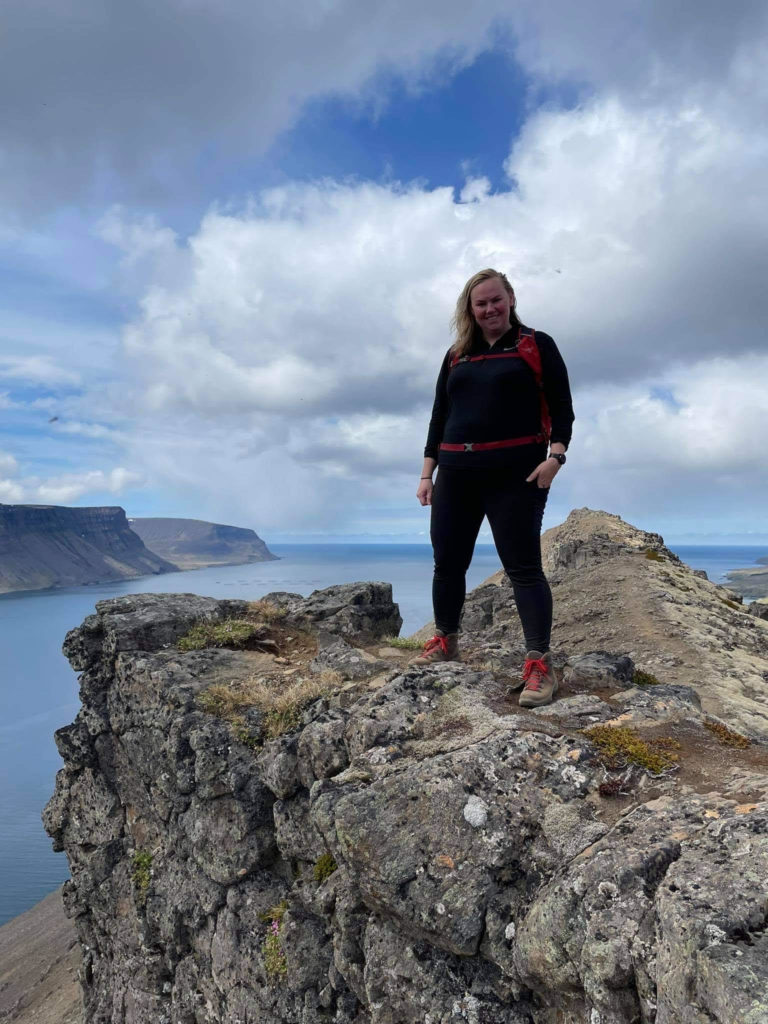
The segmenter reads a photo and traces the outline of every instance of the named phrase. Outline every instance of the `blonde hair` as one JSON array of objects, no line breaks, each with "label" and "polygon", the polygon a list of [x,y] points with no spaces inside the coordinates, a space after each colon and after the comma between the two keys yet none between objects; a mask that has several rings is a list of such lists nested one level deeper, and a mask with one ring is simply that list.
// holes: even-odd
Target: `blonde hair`
[{"label": "blonde hair", "polygon": [[[514,300],[514,291],[505,274],[491,268],[487,268],[476,273],[467,281],[458,298],[454,315],[451,322],[451,327],[455,330],[456,338],[451,348],[454,356],[462,356],[470,350],[475,339],[479,335],[480,330],[471,311],[471,292],[478,284],[491,279],[498,278],[510,297]],[[510,324],[521,324],[513,305],[510,311]]]}]

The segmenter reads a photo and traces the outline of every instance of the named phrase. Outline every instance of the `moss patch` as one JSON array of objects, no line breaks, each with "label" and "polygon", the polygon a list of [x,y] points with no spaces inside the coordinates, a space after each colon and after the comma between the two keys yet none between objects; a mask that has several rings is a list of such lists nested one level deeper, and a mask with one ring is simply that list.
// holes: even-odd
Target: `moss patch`
[{"label": "moss patch", "polygon": [[647,548],[644,553],[646,559],[659,562],[666,561],[661,554],[655,549],[651,548]]},{"label": "moss patch", "polygon": [[719,600],[724,604],[730,608],[734,610],[744,610],[743,606],[732,600],[727,598],[722,597],[718,595]]},{"label": "moss patch", "polygon": [[642,687],[660,685],[660,680],[654,675],[639,669],[635,669],[632,678],[633,685]]},{"label": "moss patch", "polygon": [[260,736],[249,727],[244,719],[238,716],[233,722],[235,738],[241,743],[254,751],[260,751],[262,747]]},{"label": "moss patch", "polygon": [[722,745],[742,749],[749,747],[752,743],[748,738],[736,732],[729,729],[723,724],[705,720],[704,725],[718,740]]},{"label": "moss patch", "polygon": [[153,855],[145,851],[137,851],[133,854],[132,861],[132,882],[137,892],[143,897],[145,897],[151,881],[151,872],[153,860]]},{"label": "moss patch", "polygon": [[603,725],[597,725],[583,731],[598,749],[602,762],[609,768],[617,769],[630,764],[635,765],[655,775],[660,774],[674,765],[678,760],[678,756],[665,747],[664,743],[657,741],[643,741],[632,728]]},{"label": "moss patch", "polygon": [[330,853],[326,852],[320,856],[316,862],[313,869],[313,878],[318,883],[322,883],[336,871],[338,866],[333,857]]}]

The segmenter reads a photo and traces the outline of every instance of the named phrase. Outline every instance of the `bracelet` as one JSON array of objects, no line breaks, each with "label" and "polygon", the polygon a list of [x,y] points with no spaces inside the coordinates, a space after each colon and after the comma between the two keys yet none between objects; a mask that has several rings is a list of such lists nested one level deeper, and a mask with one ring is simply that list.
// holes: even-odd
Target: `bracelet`
[{"label": "bracelet", "polygon": [[427,479],[431,481],[433,477],[429,476],[423,476],[419,478],[422,480],[427,480]]}]

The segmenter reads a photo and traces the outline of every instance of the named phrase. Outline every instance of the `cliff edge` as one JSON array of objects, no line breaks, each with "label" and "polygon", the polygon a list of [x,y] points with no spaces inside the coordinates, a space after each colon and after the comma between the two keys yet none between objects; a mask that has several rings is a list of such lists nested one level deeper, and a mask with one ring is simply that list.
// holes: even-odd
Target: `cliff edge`
[{"label": "cliff edge", "polygon": [[0,593],[80,585],[176,571],[176,567],[146,548],[143,542],[129,527],[124,510],[119,507],[73,507],[0,504]]},{"label": "cliff edge", "polygon": [[[85,1022],[120,1024],[321,1024],[760,1024],[768,1019],[768,756],[764,686],[735,701],[744,732],[706,708],[696,685],[671,677],[689,670],[677,645],[709,615],[753,673],[768,672],[768,626],[664,552],[662,540],[600,513],[579,513],[556,538],[549,555],[573,621],[561,619],[559,637],[575,647],[557,653],[565,682],[553,706],[521,711],[513,691],[521,657],[505,586],[495,581],[476,591],[467,607],[464,662],[414,668],[385,638],[400,626],[387,584],[349,584],[310,595],[273,594],[253,604],[180,595],[139,595],[107,601],[66,639],[65,651],[81,677],[82,711],[56,738],[65,762],[44,819],[58,849],[66,849],[72,875],[63,897],[81,938]],[[613,622],[637,638],[635,653],[597,646]],[[632,578],[639,605],[628,609],[615,597],[620,566]],[[702,673],[709,700],[726,709],[727,690]],[[591,614],[587,588],[599,585],[606,601]],[[738,647],[742,626],[750,650]]]}]

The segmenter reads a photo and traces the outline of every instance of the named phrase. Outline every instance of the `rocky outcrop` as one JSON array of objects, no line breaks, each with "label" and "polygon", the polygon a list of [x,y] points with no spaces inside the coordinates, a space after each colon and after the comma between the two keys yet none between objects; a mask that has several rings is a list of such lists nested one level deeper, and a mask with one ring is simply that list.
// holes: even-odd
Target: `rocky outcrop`
[{"label": "rocky outcrop", "polygon": [[[382,639],[399,615],[383,585],[361,584],[317,593],[308,599],[275,594],[269,619],[279,654],[217,649],[182,652],[176,644],[193,623],[254,613],[247,604],[186,596],[136,596],[109,601],[67,638],[65,650],[81,676],[82,712],[56,739],[65,762],[45,814],[46,826],[72,867],[64,898],[81,937],[86,1024],[321,1024],[757,1024],[768,1019],[768,748],[737,737],[703,707],[696,689],[663,676],[660,686],[638,686],[632,656],[592,648],[557,657],[564,674],[562,698],[549,708],[522,711],[508,690],[521,661],[499,594],[481,587],[467,617],[490,620],[484,630],[464,634],[465,662],[415,668]],[[641,766],[608,757],[584,729],[597,724],[630,727],[668,754],[654,776]],[[319,679],[326,689],[290,716],[286,696]],[[584,541],[563,558],[579,557],[578,574],[595,570]],[[645,564],[643,549],[603,555]],[[659,539],[655,548],[669,573],[683,568],[665,556]],[[657,585],[656,578],[637,574],[640,587]]]},{"label": "rocky outcrop", "polygon": [[104,582],[174,571],[177,567],[146,548],[142,541],[129,527],[124,510],[118,507],[96,507],[74,508],[56,506],[0,505],[0,593],[22,590],[32,590]]},{"label": "rocky outcrop", "polygon": [[397,605],[392,602],[392,584],[376,582],[355,584],[352,590],[349,585],[338,585],[314,592],[306,599],[298,594],[283,592],[273,592],[266,595],[264,600],[278,607],[285,613],[287,620],[299,626],[309,627],[321,633],[343,636],[352,636],[364,640],[386,636],[397,636],[403,623]]},{"label": "rocky outcrop", "polygon": [[[768,735],[768,631],[734,591],[701,578],[664,545],[661,535],[643,531],[608,513],[581,508],[571,513],[564,523],[544,533],[542,540],[543,559],[554,597],[553,645],[571,657],[600,649],[628,654],[638,667],[671,683],[696,687],[705,710],[728,720],[733,727],[756,738]],[[511,588],[504,573],[498,572],[469,595],[464,616],[465,643],[470,643],[479,659],[498,662],[499,651],[512,668],[524,646]]]},{"label": "rocky outcrop", "polygon": [[190,519],[168,518],[132,518],[128,520],[131,528],[151,551],[184,570],[219,565],[232,565],[273,560],[277,557],[271,553],[262,539],[251,529],[231,526]]}]

